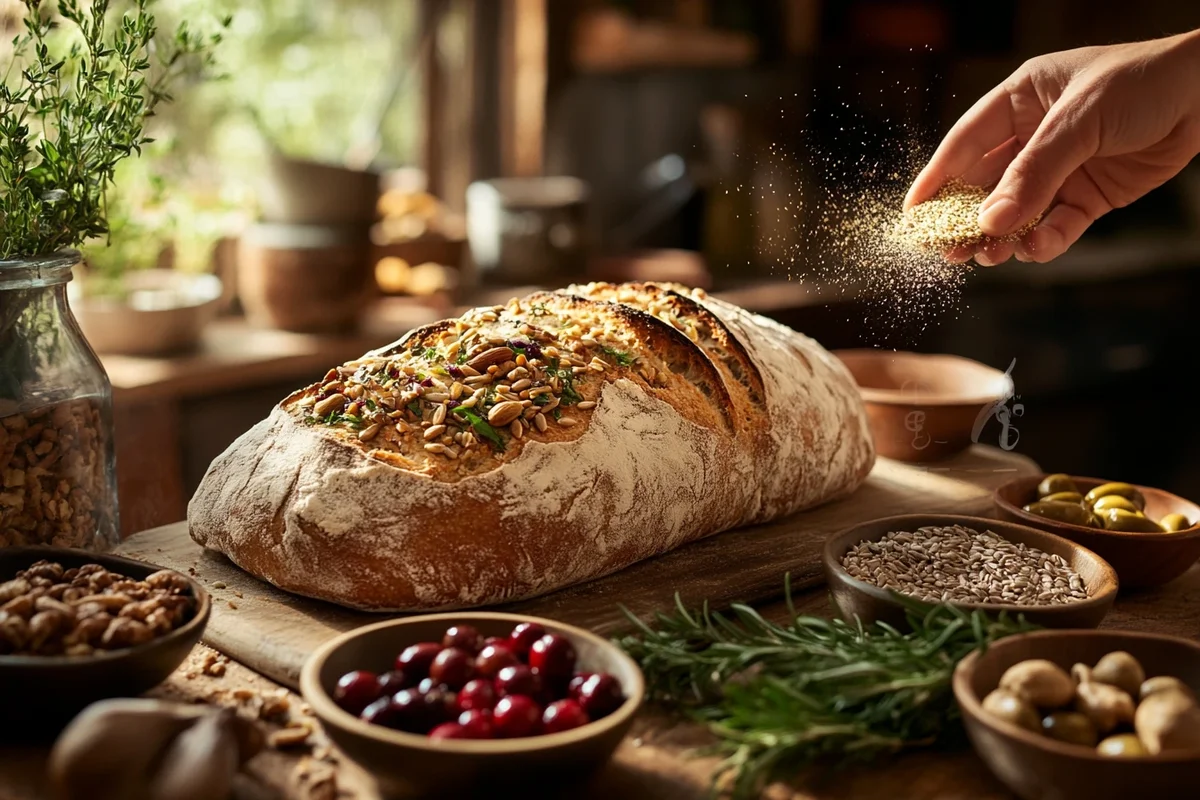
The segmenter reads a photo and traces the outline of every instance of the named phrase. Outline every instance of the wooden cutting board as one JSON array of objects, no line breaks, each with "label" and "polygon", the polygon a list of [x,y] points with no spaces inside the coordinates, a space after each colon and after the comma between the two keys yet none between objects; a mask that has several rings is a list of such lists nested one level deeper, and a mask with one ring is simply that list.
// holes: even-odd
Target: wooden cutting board
[{"label": "wooden cutting board", "polygon": [[[676,591],[690,608],[707,599],[718,606],[737,601],[756,602],[781,596],[784,572],[790,572],[794,590],[812,588],[823,582],[819,555],[825,536],[869,519],[907,513],[957,513],[980,516],[992,515],[991,490],[1010,479],[1039,471],[1029,458],[990,447],[976,446],[951,460],[926,467],[880,459],[864,485],[850,497],[765,525],[749,527],[717,535],[595,581],[527,601],[505,605],[500,609],[549,617],[608,634],[628,624],[618,605],[644,618],[671,607]],[[283,592],[246,574],[222,556],[202,549],[189,538],[186,523],[181,522],[137,534],[120,544],[116,553],[196,575],[214,597],[213,613],[204,637],[206,643],[272,679],[295,689],[304,660],[321,643],[343,631],[390,616],[354,611]]]}]

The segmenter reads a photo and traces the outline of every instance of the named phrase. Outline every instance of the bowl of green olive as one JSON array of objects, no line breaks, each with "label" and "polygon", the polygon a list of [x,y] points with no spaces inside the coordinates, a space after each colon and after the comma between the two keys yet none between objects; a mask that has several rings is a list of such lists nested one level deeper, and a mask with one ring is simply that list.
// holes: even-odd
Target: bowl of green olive
[{"label": "bowl of green olive", "polygon": [[963,659],[955,669],[952,685],[970,741],[993,773],[1024,800],[1096,800],[1136,797],[1142,800],[1188,797],[1200,780],[1200,709],[1195,696],[1200,686],[1200,643],[1177,637],[1118,631],[1039,631],[1005,638]]},{"label": "bowl of green olive", "polygon": [[996,489],[993,498],[998,517],[1037,528],[1065,537],[1095,552],[1116,570],[1122,589],[1156,586],[1182,576],[1200,557],[1200,506],[1167,491],[1126,483],[1058,473],[1014,479]]}]

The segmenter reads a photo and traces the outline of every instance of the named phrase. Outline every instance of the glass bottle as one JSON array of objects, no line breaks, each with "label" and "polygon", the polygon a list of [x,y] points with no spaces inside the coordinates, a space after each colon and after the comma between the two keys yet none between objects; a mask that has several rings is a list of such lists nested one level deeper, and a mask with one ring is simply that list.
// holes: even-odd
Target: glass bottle
[{"label": "glass bottle", "polygon": [[87,343],[68,305],[66,287],[81,256],[75,251],[64,251],[49,256],[0,262],[0,546],[47,545],[103,551],[120,540],[112,428],[111,385],[98,358]]}]

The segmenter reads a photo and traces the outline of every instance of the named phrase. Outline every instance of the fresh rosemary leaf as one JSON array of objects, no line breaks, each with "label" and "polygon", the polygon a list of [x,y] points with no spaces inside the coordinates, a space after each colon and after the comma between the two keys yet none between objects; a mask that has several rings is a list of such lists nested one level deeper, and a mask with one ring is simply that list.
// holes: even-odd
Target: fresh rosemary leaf
[{"label": "fresh rosemary leaf", "polygon": [[795,614],[789,580],[784,581],[791,622],[779,626],[746,605],[733,605],[727,613],[687,610],[677,596],[674,614],[658,614],[651,625],[629,615],[638,632],[617,641],[641,666],[652,700],[682,710],[709,727],[719,740],[715,750],[724,756],[713,783],[728,781],[734,800],[754,798],[769,781],[814,760],[852,762],[938,742],[958,732],[958,711],[949,683],[955,666],[964,656],[1005,636],[1034,629],[1021,618],[990,617],[945,606],[909,606],[910,633],[881,624],[867,626]]}]

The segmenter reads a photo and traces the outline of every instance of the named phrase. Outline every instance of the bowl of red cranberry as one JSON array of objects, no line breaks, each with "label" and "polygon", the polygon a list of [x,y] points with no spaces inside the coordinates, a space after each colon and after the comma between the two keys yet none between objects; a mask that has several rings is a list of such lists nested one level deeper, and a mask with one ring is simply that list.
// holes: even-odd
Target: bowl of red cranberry
[{"label": "bowl of red cranberry", "polygon": [[530,771],[562,781],[584,778],[607,761],[630,726],[645,692],[638,665],[611,643],[584,630],[550,620],[502,613],[479,612],[429,615],[392,620],[362,627],[329,641],[311,656],[301,673],[301,691],[335,742],[374,776],[386,794],[456,796],[473,788],[528,782]]}]

